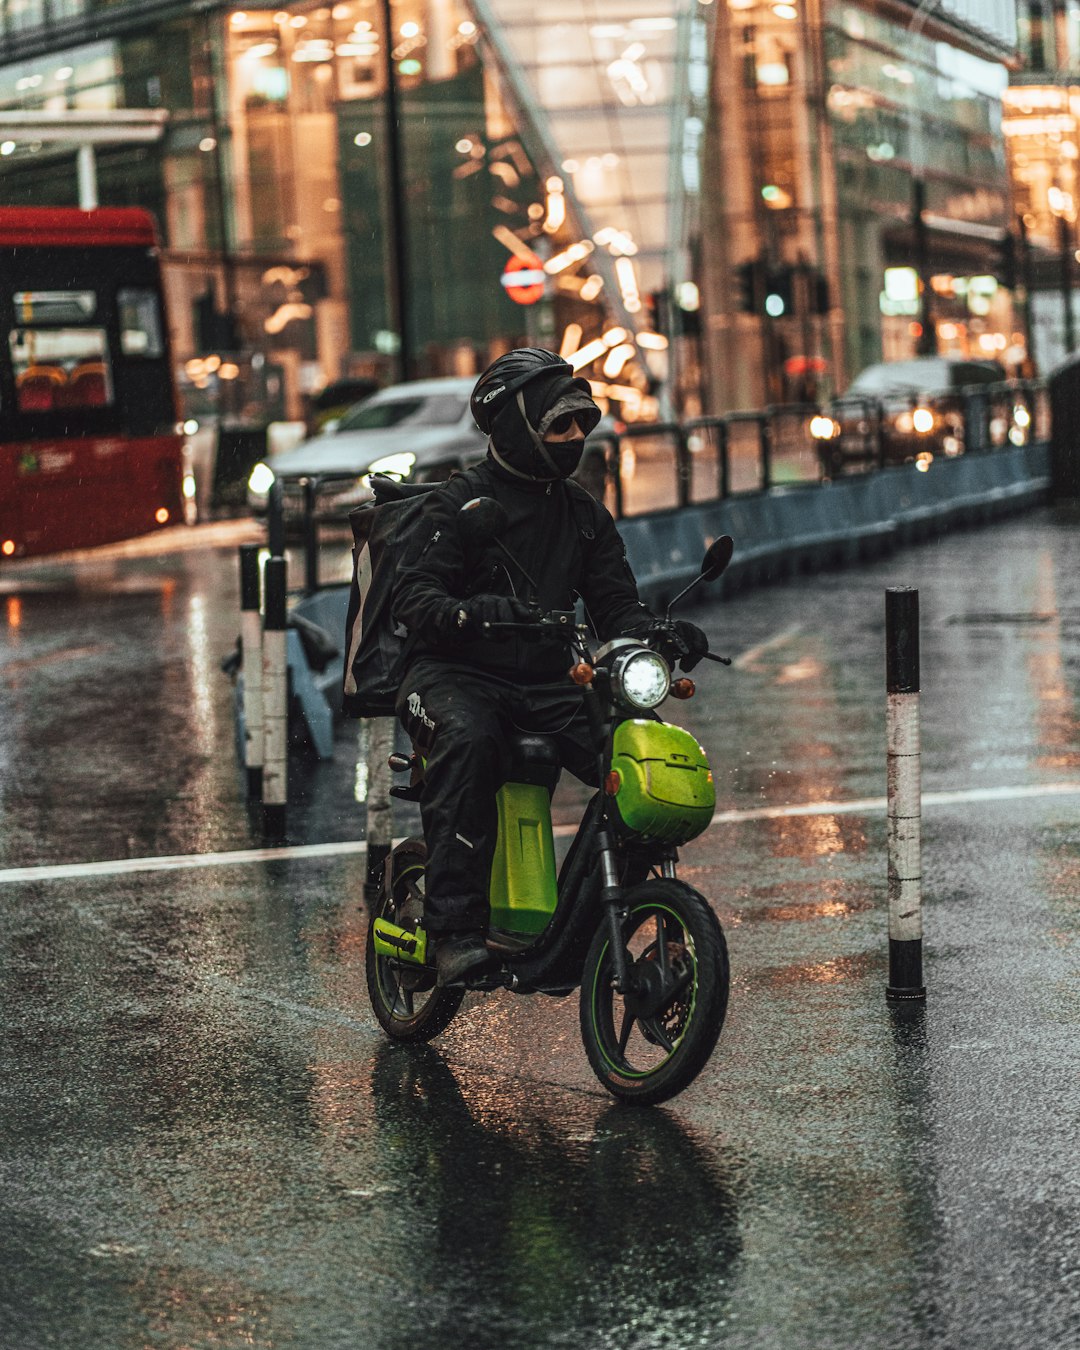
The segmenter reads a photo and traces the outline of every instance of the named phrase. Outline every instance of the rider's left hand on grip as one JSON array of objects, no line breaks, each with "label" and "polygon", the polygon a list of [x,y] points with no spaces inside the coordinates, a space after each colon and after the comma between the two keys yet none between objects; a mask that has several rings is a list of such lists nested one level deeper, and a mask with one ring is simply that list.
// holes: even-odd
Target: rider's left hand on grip
[{"label": "rider's left hand on grip", "polygon": [[680,655],[680,665],[682,670],[686,672],[692,671],[709,650],[709,639],[700,627],[686,620],[674,620],[672,624],[678,639],[684,650]]}]

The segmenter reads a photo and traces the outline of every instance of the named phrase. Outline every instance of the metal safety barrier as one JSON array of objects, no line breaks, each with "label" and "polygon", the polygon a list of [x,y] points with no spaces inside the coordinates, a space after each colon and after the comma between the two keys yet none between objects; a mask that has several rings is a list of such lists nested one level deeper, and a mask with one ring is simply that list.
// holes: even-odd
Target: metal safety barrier
[{"label": "metal safety barrier", "polygon": [[[824,566],[849,564],[961,524],[977,523],[1042,498],[1049,487],[1050,401],[1045,384],[1017,381],[939,395],[837,401],[825,408],[799,403],[673,422],[638,425],[592,437],[580,481],[606,504],[618,522],[643,599],[661,605],[696,574],[704,548],[720,534],[730,533],[737,549],[722,584],[729,590]],[[288,699],[305,723],[309,740],[321,759],[333,755],[332,709],[338,707],[351,549],[346,511],[368,495],[356,474],[304,478],[284,496],[279,482],[271,490],[267,522],[269,554],[283,558],[292,539],[302,560],[303,587],[291,596],[287,647]]]}]

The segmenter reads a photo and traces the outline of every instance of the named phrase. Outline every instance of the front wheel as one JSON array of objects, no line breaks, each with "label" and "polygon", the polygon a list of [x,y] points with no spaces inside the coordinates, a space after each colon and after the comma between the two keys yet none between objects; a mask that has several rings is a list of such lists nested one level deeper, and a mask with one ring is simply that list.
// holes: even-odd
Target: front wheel
[{"label": "front wheel", "polygon": [[594,936],[584,967],[580,1006],[581,1036],[592,1068],[607,1090],[622,1100],[651,1105],[668,1099],[684,1089],[703,1068],[714,1048],[724,1020],[729,987],[727,946],[719,923],[704,897],[684,883],[666,879],[645,881],[625,893],[627,916],[621,929],[628,949],[629,989],[621,994],[612,987],[614,970],[607,923],[603,924]]},{"label": "front wheel", "polygon": [[366,976],[369,995],[374,1013],[383,1030],[397,1041],[426,1042],[443,1031],[456,1013],[464,997],[464,989],[438,988],[433,965],[420,965],[380,954],[375,949],[373,927],[376,918],[384,917],[400,927],[411,929],[422,924],[427,854],[423,841],[409,839],[392,851],[389,861],[389,883],[383,885],[371,915],[366,948]]}]

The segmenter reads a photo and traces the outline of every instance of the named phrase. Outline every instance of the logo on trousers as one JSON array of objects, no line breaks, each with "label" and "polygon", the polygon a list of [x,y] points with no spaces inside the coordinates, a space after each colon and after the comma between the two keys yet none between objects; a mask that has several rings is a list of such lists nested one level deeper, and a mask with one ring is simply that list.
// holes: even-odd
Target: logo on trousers
[{"label": "logo on trousers", "polygon": [[408,696],[407,705],[411,714],[431,730],[435,730],[435,723],[428,715],[423,707],[419,694],[414,692]]}]

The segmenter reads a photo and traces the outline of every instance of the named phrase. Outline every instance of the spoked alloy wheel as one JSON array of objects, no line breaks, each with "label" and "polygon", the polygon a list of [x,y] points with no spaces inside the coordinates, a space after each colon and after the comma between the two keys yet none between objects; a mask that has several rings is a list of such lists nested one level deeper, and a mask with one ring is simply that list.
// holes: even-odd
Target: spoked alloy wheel
[{"label": "spoked alloy wheel", "polygon": [[366,976],[369,995],[375,1015],[383,1029],[393,1038],[405,1041],[427,1041],[441,1033],[456,1014],[464,996],[464,989],[441,989],[436,986],[434,966],[423,966],[379,954],[375,949],[373,927],[375,918],[384,917],[400,927],[409,928],[422,921],[427,850],[421,841],[408,841],[391,854],[391,884],[381,890],[369,927],[366,949]]},{"label": "spoked alloy wheel", "polygon": [[726,945],[720,925],[704,897],[685,884],[670,880],[649,880],[631,889],[626,896],[628,915],[623,927],[629,955],[631,989],[622,995],[612,988],[614,969],[606,923],[595,934],[584,968],[580,1008],[581,1033],[590,1062],[601,1082],[616,1098],[646,1104],[667,1100],[689,1084],[709,1059],[723,1024],[730,984]]}]

